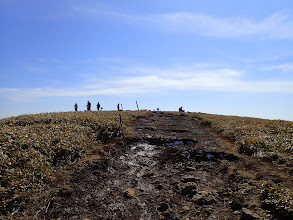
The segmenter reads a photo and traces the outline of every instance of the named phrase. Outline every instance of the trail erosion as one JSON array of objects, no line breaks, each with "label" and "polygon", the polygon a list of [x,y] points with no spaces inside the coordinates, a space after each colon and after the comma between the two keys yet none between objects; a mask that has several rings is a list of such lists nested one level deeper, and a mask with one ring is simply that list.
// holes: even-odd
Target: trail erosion
[{"label": "trail erosion", "polygon": [[[254,159],[242,156],[217,141],[213,135],[200,126],[197,120],[183,113],[179,115],[164,113],[154,113],[150,115],[137,118],[132,128],[132,132],[129,138],[119,140],[110,144],[107,148],[108,154],[101,159],[94,158],[74,168],[63,185],[58,186],[44,209],[37,211],[37,218],[54,219],[235,219],[248,217],[252,219],[265,219],[259,198],[258,179],[261,175],[262,169],[251,166]],[[281,177],[271,175],[270,179],[283,181]]]}]

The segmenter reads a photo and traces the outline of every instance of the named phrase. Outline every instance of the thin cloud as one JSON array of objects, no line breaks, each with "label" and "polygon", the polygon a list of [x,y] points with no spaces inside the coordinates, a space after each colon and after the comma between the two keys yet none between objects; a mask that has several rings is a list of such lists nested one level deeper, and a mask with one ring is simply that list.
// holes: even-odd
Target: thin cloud
[{"label": "thin cloud", "polygon": [[[107,80],[102,80],[98,78],[93,78],[89,81],[87,81],[80,85],[73,88],[0,88],[0,96],[10,99],[19,100],[30,100],[34,98],[47,97],[62,97],[79,96],[102,95],[144,95],[154,95],[169,94],[172,92],[183,92],[182,94],[200,91],[225,92],[250,93],[293,93],[293,81],[270,80],[250,81],[244,79],[246,73],[232,69],[224,68],[214,69],[194,68],[193,66],[183,68],[179,67],[173,72],[168,68],[148,68],[136,67],[132,69],[136,73],[142,70],[141,74],[130,74],[124,77],[117,77]],[[129,71],[130,67],[126,69]],[[125,69],[120,71],[127,71]]]},{"label": "thin cloud", "polygon": [[28,72],[37,73],[44,73],[48,72],[48,69],[42,67],[34,66],[25,66],[25,68]]},{"label": "thin cloud", "polygon": [[288,14],[284,12],[279,12],[270,16],[258,21],[248,18],[239,17],[219,18],[213,16],[201,14],[187,13],[171,13],[153,16],[154,20],[158,20],[161,26],[166,26],[166,28],[177,32],[187,32],[202,35],[216,37],[232,38],[236,37],[255,36],[259,36],[263,38],[280,39],[293,38],[293,18]]},{"label": "thin cloud", "polygon": [[102,16],[121,21],[128,22],[141,26],[143,25],[156,28],[161,30],[165,30],[176,33],[191,34],[205,36],[225,38],[254,37],[259,37],[262,39],[289,39],[293,38],[293,17],[291,11],[285,11],[277,12],[265,18],[258,20],[246,17],[226,17],[222,18],[204,14],[184,12],[140,15],[128,13],[118,12],[110,8],[103,8],[103,10],[93,7],[77,6],[73,6],[72,9],[75,13],[84,16],[88,16],[94,18],[99,18]]},{"label": "thin cloud", "polygon": [[275,70],[283,72],[293,72],[293,63],[284,63],[286,64],[275,65],[264,67],[263,70]]}]

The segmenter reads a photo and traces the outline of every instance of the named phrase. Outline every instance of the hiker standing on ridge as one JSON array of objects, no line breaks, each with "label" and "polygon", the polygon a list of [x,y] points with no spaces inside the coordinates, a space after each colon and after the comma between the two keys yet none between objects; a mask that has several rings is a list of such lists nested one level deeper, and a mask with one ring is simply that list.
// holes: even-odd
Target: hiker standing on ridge
[{"label": "hiker standing on ridge", "polygon": [[87,110],[90,111],[91,109],[91,104],[88,100],[87,106]]},{"label": "hiker standing on ridge", "polygon": [[100,107],[100,103],[98,101],[97,106],[97,111],[99,111]]},{"label": "hiker standing on ridge", "polygon": [[117,110],[120,111],[120,106],[118,102],[117,106]]},{"label": "hiker standing on ridge", "polygon": [[76,112],[78,108],[77,102],[74,106],[75,110]]}]

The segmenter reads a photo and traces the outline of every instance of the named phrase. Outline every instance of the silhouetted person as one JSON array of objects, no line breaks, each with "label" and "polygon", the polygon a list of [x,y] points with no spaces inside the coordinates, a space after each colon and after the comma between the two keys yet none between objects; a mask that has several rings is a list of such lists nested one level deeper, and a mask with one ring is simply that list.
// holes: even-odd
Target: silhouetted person
[{"label": "silhouetted person", "polygon": [[78,108],[77,102],[74,106],[75,110],[76,112]]},{"label": "silhouetted person", "polygon": [[99,111],[100,107],[100,103],[98,101],[97,106],[97,111]]},{"label": "silhouetted person", "polygon": [[88,100],[87,105],[87,110],[90,111],[91,109],[91,104]]},{"label": "silhouetted person", "polygon": [[179,112],[184,112],[182,105],[179,109]]},{"label": "silhouetted person", "polygon": [[120,106],[118,102],[117,106],[117,110],[120,111]]}]

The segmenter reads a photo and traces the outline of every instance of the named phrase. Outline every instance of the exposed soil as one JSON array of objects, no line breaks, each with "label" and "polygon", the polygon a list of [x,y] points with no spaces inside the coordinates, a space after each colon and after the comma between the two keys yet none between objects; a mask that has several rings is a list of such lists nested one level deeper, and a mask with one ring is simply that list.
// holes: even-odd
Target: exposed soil
[{"label": "exposed soil", "polygon": [[176,115],[158,112],[146,117],[140,117],[136,119],[130,137],[110,143],[105,147],[105,154],[101,156],[93,156],[84,160],[65,172],[63,177],[44,196],[33,203],[34,207],[25,213],[25,218],[50,219],[200,219],[237,219],[241,217],[249,216],[253,219],[266,219],[265,213],[261,208],[259,184],[260,179],[270,179],[276,182],[281,182],[292,190],[292,182],[285,168],[279,168],[266,161],[237,154],[233,148],[232,142],[203,128],[196,119],[192,118],[186,114]]}]

